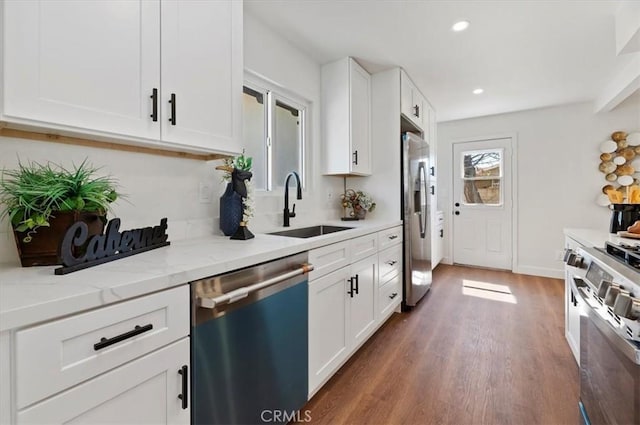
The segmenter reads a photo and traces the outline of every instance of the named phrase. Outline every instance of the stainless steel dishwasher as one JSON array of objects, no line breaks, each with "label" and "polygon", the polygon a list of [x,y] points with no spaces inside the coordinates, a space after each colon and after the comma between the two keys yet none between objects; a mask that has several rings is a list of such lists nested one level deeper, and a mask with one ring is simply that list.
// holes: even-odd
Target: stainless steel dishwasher
[{"label": "stainless steel dishwasher", "polygon": [[308,287],[306,274],[314,268],[307,263],[308,253],[302,253],[237,271],[197,281],[191,283],[192,305],[191,354],[192,376],[192,424],[240,424],[285,423],[306,403],[308,387]]}]

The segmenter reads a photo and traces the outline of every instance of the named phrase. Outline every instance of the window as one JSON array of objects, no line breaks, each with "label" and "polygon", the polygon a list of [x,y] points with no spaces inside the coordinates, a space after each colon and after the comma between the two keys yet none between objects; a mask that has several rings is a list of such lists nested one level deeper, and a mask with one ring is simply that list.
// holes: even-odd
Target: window
[{"label": "window", "polygon": [[288,172],[295,171],[299,174],[304,188],[305,183],[304,166],[304,152],[307,105],[300,101],[295,101],[286,96],[271,89],[254,83],[246,83],[243,90],[243,136],[246,155],[253,157],[253,176],[252,181],[256,189],[269,191],[284,186],[284,181]]},{"label": "window", "polygon": [[503,171],[503,149],[491,149],[493,150],[470,151],[462,152],[461,160],[462,162],[462,178],[464,183],[463,196],[465,205],[502,205],[503,201],[502,187]]}]

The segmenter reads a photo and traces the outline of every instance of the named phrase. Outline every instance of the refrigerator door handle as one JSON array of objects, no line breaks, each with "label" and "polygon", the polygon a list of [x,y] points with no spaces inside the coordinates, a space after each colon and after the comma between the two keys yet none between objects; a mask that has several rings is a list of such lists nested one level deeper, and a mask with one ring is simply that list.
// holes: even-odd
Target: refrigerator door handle
[{"label": "refrigerator door handle", "polygon": [[[420,182],[419,187],[419,194],[418,199],[421,203],[424,195],[425,197],[427,192],[427,188],[426,169],[425,164],[422,160],[419,164],[419,168],[418,171],[419,175],[418,177]],[[423,210],[421,204],[420,209],[420,219],[419,224],[420,236],[423,240],[426,235],[427,213]]]}]

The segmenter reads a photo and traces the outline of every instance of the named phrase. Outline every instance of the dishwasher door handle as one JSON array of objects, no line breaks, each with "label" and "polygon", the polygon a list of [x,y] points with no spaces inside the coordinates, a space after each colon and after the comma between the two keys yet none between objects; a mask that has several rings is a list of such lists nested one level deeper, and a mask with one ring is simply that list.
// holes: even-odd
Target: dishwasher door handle
[{"label": "dishwasher door handle", "polygon": [[225,294],[213,298],[201,297],[196,297],[196,304],[200,307],[209,309],[213,309],[222,304],[230,304],[246,297],[250,294],[261,289],[272,286],[290,278],[308,273],[314,269],[313,264],[302,264],[299,268],[252,285],[236,289]]}]

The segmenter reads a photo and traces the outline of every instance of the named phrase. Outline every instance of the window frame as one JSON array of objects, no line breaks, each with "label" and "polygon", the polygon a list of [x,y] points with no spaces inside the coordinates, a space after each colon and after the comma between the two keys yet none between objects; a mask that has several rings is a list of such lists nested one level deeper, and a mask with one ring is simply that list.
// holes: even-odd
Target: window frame
[{"label": "window frame", "polygon": [[[490,204],[484,203],[467,203],[464,194],[464,189],[461,195],[461,202],[465,207],[480,208],[502,208],[504,205],[504,162],[505,148],[491,148],[489,149],[484,149],[464,151],[460,152],[460,175],[457,177],[462,180],[463,184],[468,181],[487,181],[498,180],[500,183],[499,191],[500,195],[499,202]],[[465,167],[464,160],[465,156],[486,153],[492,153],[494,152],[499,153],[499,175],[495,176],[465,177]]]},{"label": "window frame", "polygon": [[263,77],[252,72],[245,71],[243,86],[263,94],[265,101],[265,151],[266,187],[255,190],[264,193],[272,193],[284,187],[284,182],[273,182],[274,158],[274,113],[277,102],[283,103],[287,106],[299,110],[299,129],[298,164],[301,184],[304,191],[307,187],[307,171],[308,167],[307,160],[307,144],[309,140],[309,113],[311,102]]}]

